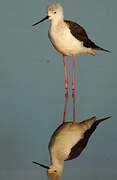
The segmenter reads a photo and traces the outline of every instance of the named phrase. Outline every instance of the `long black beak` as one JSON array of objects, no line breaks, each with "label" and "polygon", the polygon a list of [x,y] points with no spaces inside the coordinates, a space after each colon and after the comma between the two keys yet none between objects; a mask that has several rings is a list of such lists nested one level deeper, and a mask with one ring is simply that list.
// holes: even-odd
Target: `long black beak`
[{"label": "long black beak", "polygon": [[32,161],[33,163],[40,166],[44,168],[49,169],[49,166],[44,165],[34,161]]},{"label": "long black beak", "polygon": [[49,17],[50,16],[46,16],[46,17],[36,23],[35,23],[31,26],[34,26],[48,19]]}]

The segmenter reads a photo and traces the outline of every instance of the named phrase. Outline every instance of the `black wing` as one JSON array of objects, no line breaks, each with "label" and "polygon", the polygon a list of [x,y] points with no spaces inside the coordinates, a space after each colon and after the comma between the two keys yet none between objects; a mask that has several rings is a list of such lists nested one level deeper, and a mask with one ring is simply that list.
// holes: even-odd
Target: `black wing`
[{"label": "black wing", "polygon": [[97,49],[95,50],[100,50],[108,52],[111,52],[98,46],[92,41],[88,38],[88,36],[86,32],[83,28],[83,27],[76,23],[71,21],[65,20],[65,21],[69,28],[73,36],[77,39],[83,42],[83,45],[88,48]]},{"label": "black wing", "polygon": [[103,121],[108,119],[111,117],[108,117],[95,121],[89,129],[85,131],[83,138],[72,148],[70,153],[67,159],[65,160],[71,160],[79,156],[86,146],[90,137],[95,130],[99,123],[103,122]]}]

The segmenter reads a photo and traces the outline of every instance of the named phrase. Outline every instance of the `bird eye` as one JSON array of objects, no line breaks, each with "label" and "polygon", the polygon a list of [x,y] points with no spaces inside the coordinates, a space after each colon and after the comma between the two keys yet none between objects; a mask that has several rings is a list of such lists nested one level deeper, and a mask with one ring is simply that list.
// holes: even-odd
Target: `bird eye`
[{"label": "bird eye", "polygon": [[54,172],[57,172],[55,169]]},{"label": "bird eye", "polygon": [[54,11],[54,14],[56,14],[56,11]]}]

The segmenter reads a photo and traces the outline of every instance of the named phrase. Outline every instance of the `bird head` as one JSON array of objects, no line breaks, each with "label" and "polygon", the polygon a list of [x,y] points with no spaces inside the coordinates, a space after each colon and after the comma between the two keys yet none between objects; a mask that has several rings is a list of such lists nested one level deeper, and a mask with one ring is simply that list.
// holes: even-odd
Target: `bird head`
[{"label": "bird head", "polygon": [[62,18],[63,20],[63,11],[62,7],[58,4],[51,4],[53,5],[49,5],[47,9],[47,16],[41,20],[33,24],[32,26],[34,26],[48,19],[53,21],[57,21]]},{"label": "bird head", "polygon": [[47,19],[52,20],[56,20],[60,18],[63,18],[63,8],[58,4],[51,4],[53,5],[49,5],[47,9],[47,13],[49,18]]},{"label": "bird head", "polygon": [[52,180],[60,180],[61,177],[63,173],[63,166],[57,167],[53,165],[47,166],[34,161],[32,161],[33,163],[42,167],[46,169],[47,169],[47,174],[49,179]]},{"label": "bird head", "polygon": [[63,167],[59,168],[55,167],[57,166],[51,165],[50,165],[48,170],[47,173],[48,176],[50,180],[60,180],[61,177],[63,173]]}]

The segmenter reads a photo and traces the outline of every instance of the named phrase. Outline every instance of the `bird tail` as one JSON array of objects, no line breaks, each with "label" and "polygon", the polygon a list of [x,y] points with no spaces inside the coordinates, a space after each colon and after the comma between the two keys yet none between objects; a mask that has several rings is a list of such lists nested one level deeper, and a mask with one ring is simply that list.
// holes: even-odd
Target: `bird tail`
[{"label": "bird tail", "polygon": [[107,52],[112,52],[108,50],[100,47],[96,45],[96,47],[92,49],[99,50]]},{"label": "bird tail", "polygon": [[98,124],[104,121],[105,120],[109,119],[110,118],[112,117],[110,116],[108,116],[108,117],[97,120]]},{"label": "bird tail", "polygon": [[88,139],[95,130],[100,123],[112,117],[111,116],[97,120],[95,118],[95,121],[89,129],[85,132],[85,135]]},{"label": "bird tail", "polygon": [[100,123],[112,117],[110,115],[109,117],[103,118],[95,121],[91,128],[90,129],[92,135],[93,132]]},{"label": "bird tail", "polygon": [[97,50],[99,50],[107,52],[112,52],[108,50],[100,47],[98,46],[93,42],[91,44],[92,47],[90,48]]}]

